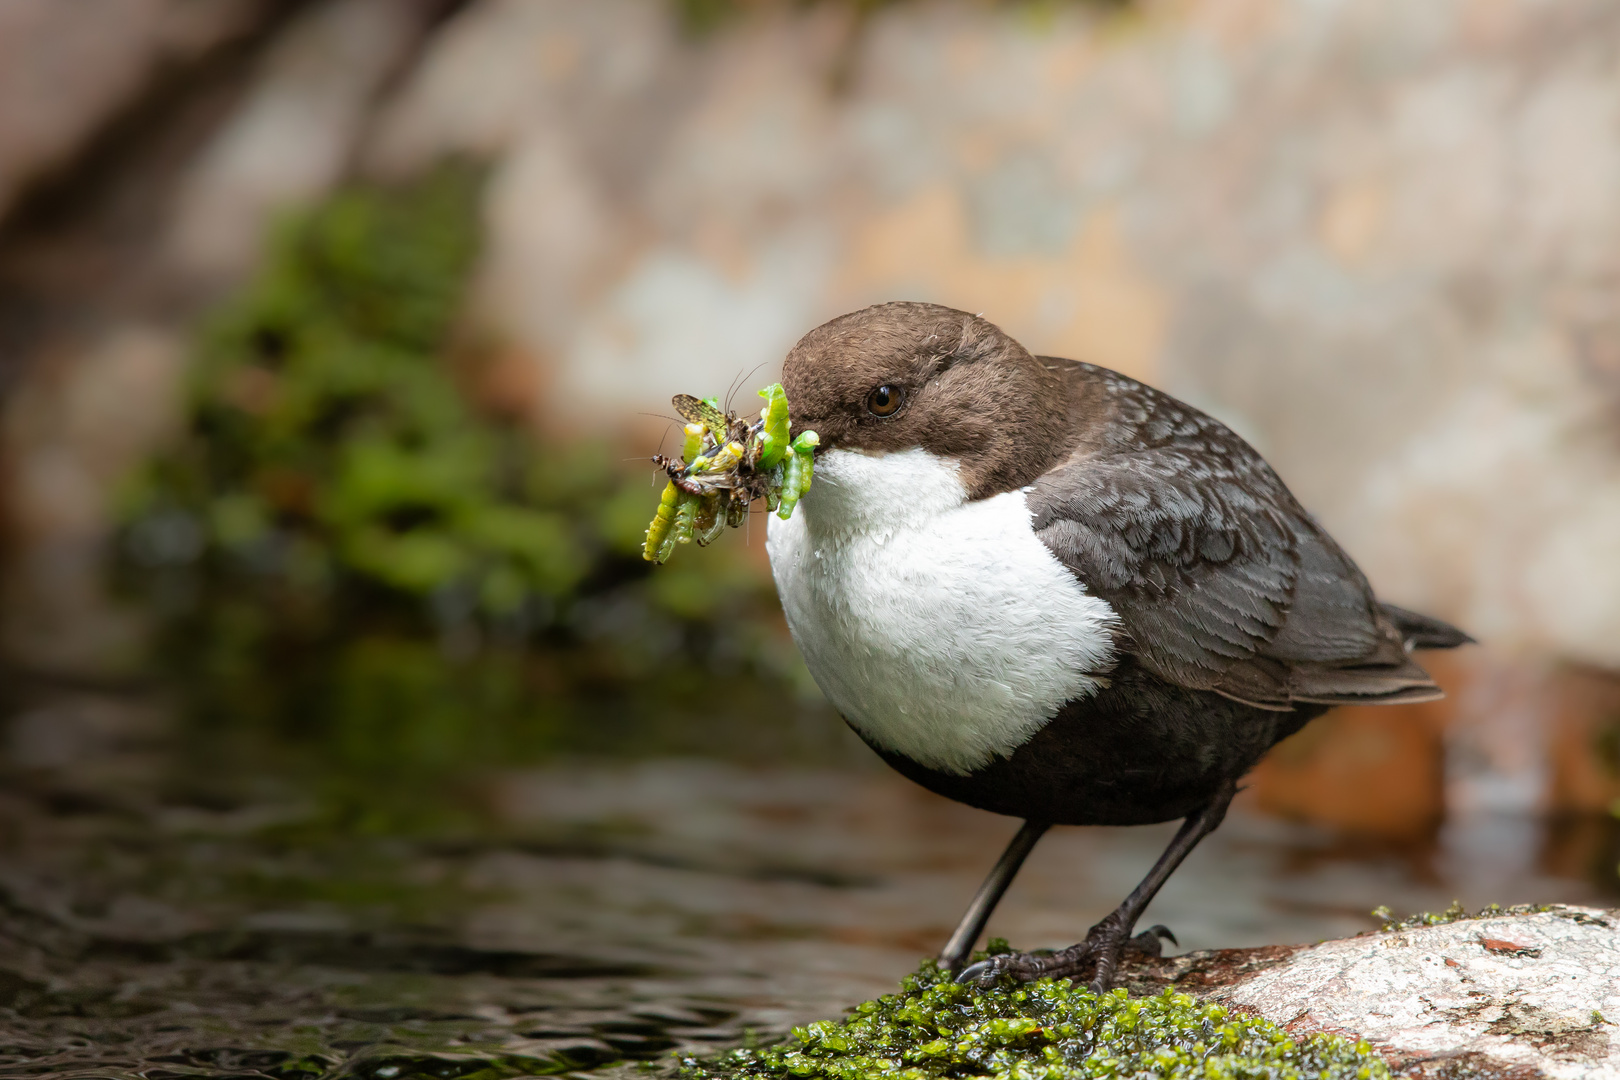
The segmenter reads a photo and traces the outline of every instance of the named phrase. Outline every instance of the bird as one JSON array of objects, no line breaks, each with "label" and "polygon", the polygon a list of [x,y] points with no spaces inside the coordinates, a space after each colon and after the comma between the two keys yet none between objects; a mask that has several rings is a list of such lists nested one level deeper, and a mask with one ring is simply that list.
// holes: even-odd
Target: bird
[{"label": "bird", "polygon": [[[1365,575],[1246,441],[1212,416],[1126,375],[1091,363],[1034,354],[986,318],[936,304],[892,301],[843,315],[811,330],[787,353],[782,371],[795,431],[817,431],[813,483],[791,518],[769,520],[766,549],[788,627],[817,685],[853,731],[896,771],[934,793],[1023,822],[938,957],[958,981],[983,987],[1044,977],[1084,979],[1099,993],[1111,987],[1126,949],[1160,955],[1167,927],[1134,932],[1143,910],[1192,849],[1221,823],[1243,777],[1270,748],[1334,706],[1428,702],[1444,695],[1411,652],[1455,648],[1473,640],[1448,623],[1377,600]],[[1053,825],[1142,825],[1181,819],[1182,825],[1145,879],[1077,944],[1049,954],[1005,953],[967,964],[992,912],[1036,842]]]}]

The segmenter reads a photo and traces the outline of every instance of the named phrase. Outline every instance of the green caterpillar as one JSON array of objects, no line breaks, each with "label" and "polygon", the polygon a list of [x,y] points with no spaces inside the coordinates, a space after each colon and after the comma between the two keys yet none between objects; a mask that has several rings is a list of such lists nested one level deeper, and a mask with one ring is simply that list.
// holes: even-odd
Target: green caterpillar
[{"label": "green caterpillar", "polygon": [[759,436],[760,451],[758,461],[760,467],[767,469],[772,468],[781,463],[789,447],[789,411],[785,390],[781,384],[773,384],[759,392],[759,396],[766,399],[766,405],[761,411],[762,430]]},{"label": "green caterpillar", "polygon": [[676,541],[671,532],[677,509],[685,493],[680,490],[672,480],[666,485],[654,517],[647,530],[643,554],[645,560],[657,563],[663,563],[673,552]]},{"label": "green caterpillar", "polygon": [[814,468],[813,453],[819,442],[819,436],[812,430],[800,434],[791,444],[792,454],[788,456],[783,466],[784,473],[779,498],[778,517],[784,520],[789,519],[802,496],[811,486]]}]

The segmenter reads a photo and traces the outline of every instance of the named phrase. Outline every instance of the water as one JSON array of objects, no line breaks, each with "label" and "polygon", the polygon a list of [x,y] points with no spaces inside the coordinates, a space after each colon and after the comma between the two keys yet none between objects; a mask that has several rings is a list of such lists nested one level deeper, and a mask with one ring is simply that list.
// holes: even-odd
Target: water
[{"label": "water", "polygon": [[[436,684],[416,670],[418,696],[355,697],[350,713],[401,708],[398,724],[262,715],[262,701],[238,699],[238,715],[196,715],[175,685],[81,686],[11,678],[0,791],[0,1076],[57,1077],[489,1077],[566,1073],[609,1074],[686,1049],[768,1037],[886,990],[940,944],[1015,823],[944,802],[886,771],[819,706],[737,686],[709,710],[652,709],[629,698],[570,698],[565,736],[523,742],[521,708],[495,715],[482,697],[429,723],[409,711]],[[1378,903],[1403,911],[1531,900],[1613,902],[1616,837],[1612,823],[1485,818],[1450,822],[1433,838],[1403,847],[1351,841],[1240,809],[1191,857],[1147,915],[1174,928],[1186,949],[1311,940],[1365,930]],[[1065,945],[1129,891],[1174,827],[1136,829],[1056,829],[1041,843],[990,928],[1023,946]]]}]

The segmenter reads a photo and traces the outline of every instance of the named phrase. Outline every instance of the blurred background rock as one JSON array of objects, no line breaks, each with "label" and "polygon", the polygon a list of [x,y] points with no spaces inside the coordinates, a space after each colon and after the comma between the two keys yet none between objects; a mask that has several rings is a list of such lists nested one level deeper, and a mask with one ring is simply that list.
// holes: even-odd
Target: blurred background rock
[{"label": "blurred background rock", "polygon": [[[1249,809],[1419,846],[1449,834],[1457,861],[1484,853],[1522,868],[1613,860],[1601,821],[1620,796],[1620,61],[1620,10],[1602,0],[1210,0],[1206,2],[626,0],[0,0],[0,440],[5,538],[0,636],[18,702],[57,687],[116,687],[153,669],[184,673],[202,713],[335,713],[334,686],[361,694],[371,740],[389,738],[389,700],[441,702],[419,754],[499,760],[544,746],[586,752],[645,737],[667,752],[706,753],[703,694],[714,671],[750,684],[738,708],[752,717],[788,712],[781,739],[737,722],[722,737],[756,755],[862,766],[806,684],[773,606],[758,536],[735,535],[648,578],[632,545],[655,499],[639,460],[666,437],[669,394],[764,385],[797,335],[830,316],[882,299],[923,298],[982,312],[1035,350],[1108,364],[1204,407],[1250,439],[1363,566],[1383,597],[1461,624],[1485,644],[1434,664],[1451,697],[1415,709],[1339,710],[1280,748],[1255,776]],[[404,336],[354,311],[421,286],[448,306]],[[456,751],[438,741],[467,699],[501,717],[494,742]],[[355,267],[399,257],[421,273],[361,280]],[[319,350],[376,361],[344,385]],[[629,709],[664,734],[602,719]]]},{"label": "blurred background rock", "polygon": [[9,1],[0,7],[0,249],[8,654],[24,666],[80,671],[128,661],[135,630],[97,588],[118,482],[179,430],[194,320],[250,276],[274,222],[352,180],[399,182],[457,157],[484,162],[481,253],[458,337],[474,401],[562,439],[609,429],[629,453],[654,446],[671,392],[765,382],[796,335],[830,315],[888,297],[922,297],[983,312],[1037,350],[1100,362],[1163,386],[1219,415],[1256,443],[1393,600],[1455,620],[1487,643],[1441,672],[1459,692],[1427,718],[1345,711],[1319,727],[1311,769],[1375,761],[1404,810],[1340,808],[1289,754],[1261,775],[1260,799],[1280,810],[1345,818],[1434,817],[1443,809],[1604,809],[1614,797],[1620,625],[1620,76],[1608,46],[1620,18],[1597,0],[1186,4],[836,4],[359,0],[282,4],[180,0]]}]

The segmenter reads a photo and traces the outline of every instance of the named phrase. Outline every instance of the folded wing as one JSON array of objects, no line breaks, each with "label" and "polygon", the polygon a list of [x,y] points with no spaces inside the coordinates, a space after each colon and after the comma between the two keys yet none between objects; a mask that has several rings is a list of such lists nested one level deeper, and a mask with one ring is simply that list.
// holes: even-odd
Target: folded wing
[{"label": "folded wing", "polygon": [[1042,478],[1027,494],[1038,536],[1090,591],[1111,603],[1129,640],[1123,644],[1148,670],[1180,686],[1208,690],[1259,707],[1286,711],[1296,705],[1424,701],[1443,696],[1433,679],[1408,657],[1409,648],[1450,647],[1470,640],[1446,623],[1377,602],[1363,573],[1302,508],[1256,451],[1215,420],[1154,391],[1108,372],[1112,391],[1130,396],[1124,415],[1143,418],[1131,437],[1086,449]]}]

